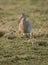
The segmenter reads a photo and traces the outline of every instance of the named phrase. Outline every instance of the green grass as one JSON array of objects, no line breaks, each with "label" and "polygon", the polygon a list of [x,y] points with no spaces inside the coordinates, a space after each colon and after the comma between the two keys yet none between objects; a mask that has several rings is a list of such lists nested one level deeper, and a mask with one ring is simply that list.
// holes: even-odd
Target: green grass
[{"label": "green grass", "polygon": [[[0,30],[3,30],[4,32],[4,30],[9,32],[9,33],[14,31],[15,29],[17,31],[18,26],[18,22],[22,13],[24,13],[28,16],[27,19],[28,20],[31,22],[32,22],[33,27],[33,31],[34,35],[33,39],[31,39],[31,42],[29,39],[22,37],[17,37],[14,39],[8,39],[4,37],[1,37],[0,40],[0,65],[48,65],[48,0],[0,0]],[[39,30],[42,26],[41,34],[40,36]],[[34,43],[32,46],[32,41]]]},{"label": "green grass", "polygon": [[[0,41],[0,61],[1,65],[6,65],[4,64],[9,65],[7,64],[11,65],[9,64],[15,65],[13,64],[18,65],[19,64],[20,65],[24,64],[22,65],[26,64],[24,65],[29,65],[30,63],[34,65],[38,64],[37,65],[40,63],[42,65],[48,64],[48,41],[44,40],[46,41],[40,40],[42,41],[38,40],[38,42],[36,39],[36,43],[35,41],[33,46],[31,42],[27,42],[28,40],[25,40],[21,38],[17,38],[13,40],[9,40],[4,38],[1,38]],[[39,44],[41,43],[44,42],[44,44],[40,46]],[[26,42],[25,42],[25,41],[26,41]]]}]

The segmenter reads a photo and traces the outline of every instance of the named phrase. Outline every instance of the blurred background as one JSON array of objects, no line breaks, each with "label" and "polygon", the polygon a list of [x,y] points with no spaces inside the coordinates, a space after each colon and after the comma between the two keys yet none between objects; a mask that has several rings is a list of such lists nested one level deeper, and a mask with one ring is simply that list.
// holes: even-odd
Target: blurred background
[{"label": "blurred background", "polygon": [[[0,65],[30,65],[28,64],[33,65],[48,65],[48,0],[0,0]],[[32,40],[34,44],[32,47],[32,42],[30,42],[27,40],[25,39],[27,38],[20,38],[16,37],[18,32],[16,34],[16,32],[18,29],[18,22],[20,18],[22,13],[25,13],[27,16],[27,20],[31,22],[32,23],[33,31],[33,35],[34,35]]]}]

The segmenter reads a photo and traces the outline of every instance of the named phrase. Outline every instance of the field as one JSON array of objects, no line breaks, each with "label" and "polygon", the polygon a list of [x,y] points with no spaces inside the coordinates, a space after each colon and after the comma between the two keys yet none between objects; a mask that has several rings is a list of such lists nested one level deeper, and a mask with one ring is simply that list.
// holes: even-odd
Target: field
[{"label": "field", "polygon": [[[48,65],[48,0],[0,0],[0,65]],[[22,13],[25,13],[27,16],[27,20],[28,20],[32,23],[33,29],[33,36],[31,40],[28,38],[23,37],[19,35],[18,36],[17,30],[18,32],[18,22]]]}]

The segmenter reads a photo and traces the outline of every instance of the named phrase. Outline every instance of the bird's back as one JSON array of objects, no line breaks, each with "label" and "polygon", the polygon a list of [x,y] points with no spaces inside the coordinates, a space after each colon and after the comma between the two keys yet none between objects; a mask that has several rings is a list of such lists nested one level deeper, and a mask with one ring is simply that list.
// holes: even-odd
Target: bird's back
[{"label": "bird's back", "polygon": [[32,26],[31,22],[27,21],[25,21],[24,24],[25,33],[30,33],[32,30]]}]

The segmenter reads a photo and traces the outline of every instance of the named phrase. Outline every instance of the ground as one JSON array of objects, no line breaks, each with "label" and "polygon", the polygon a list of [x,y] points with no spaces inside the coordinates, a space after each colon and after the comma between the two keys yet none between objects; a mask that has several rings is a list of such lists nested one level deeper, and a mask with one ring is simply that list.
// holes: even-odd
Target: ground
[{"label": "ground", "polygon": [[[0,0],[0,65],[30,65],[28,64],[33,65],[48,65],[48,0]],[[32,23],[33,31],[33,36],[31,40],[28,38],[26,38],[18,36],[16,32],[18,31],[18,22],[22,13],[25,13],[27,16],[27,20],[28,20]]]}]

